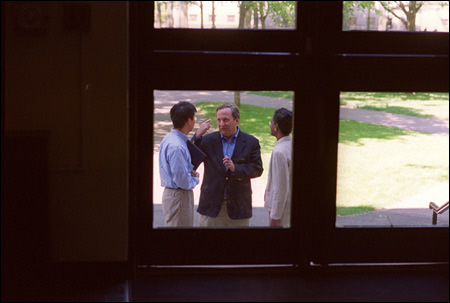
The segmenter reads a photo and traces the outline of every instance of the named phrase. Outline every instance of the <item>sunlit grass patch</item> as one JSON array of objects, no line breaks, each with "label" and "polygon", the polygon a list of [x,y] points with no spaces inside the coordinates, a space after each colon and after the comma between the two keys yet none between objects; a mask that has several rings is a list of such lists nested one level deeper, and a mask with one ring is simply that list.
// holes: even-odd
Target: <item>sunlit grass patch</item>
[{"label": "sunlit grass patch", "polygon": [[354,206],[346,207],[342,206],[336,208],[336,213],[338,216],[342,216],[358,214],[370,212],[375,210],[375,208],[370,206]]},{"label": "sunlit grass patch", "polygon": [[[340,141],[338,150],[337,206],[358,206],[365,205],[377,208],[382,208],[401,201],[424,191],[429,187],[437,183],[448,180],[449,168],[449,137],[445,135],[433,135],[407,131],[400,132],[395,128],[382,126],[383,130],[378,128],[373,135],[369,130],[374,128],[358,121],[358,125],[364,125],[367,133],[362,132],[358,135],[350,135],[345,132],[352,132],[351,128],[347,127],[350,122],[345,120],[341,120]],[[382,135],[375,135],[381,131]]]},{"label": "sunlit grass patch", "polygon": [[364,145],[365,139],[369,139],[388,140],[397,138],[411,134],[415,132],[393,127],[389,127],[381,125],[372,124],[351,120],[345,120],[341,119],[339,126],[339,142],[342,143],[351,144]]}]

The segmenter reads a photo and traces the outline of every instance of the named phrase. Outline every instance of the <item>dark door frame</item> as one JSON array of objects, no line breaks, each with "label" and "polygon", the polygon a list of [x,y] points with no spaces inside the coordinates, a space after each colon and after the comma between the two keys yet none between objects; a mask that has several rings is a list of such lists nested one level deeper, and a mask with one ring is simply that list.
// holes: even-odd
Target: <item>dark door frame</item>
[{"label": "dark door frame", "polygon": [[[133,2],[129,3],[130,13],[130,255],[134,265],[229,264],[295,264],[306,267],[311,262],[327,264],[337,262],[449,262],[449,227],[414,228],[335,228],[336,206],[335,202],[339,108],[339,91],[430,91],[449,92],[448,51],[448,33],[396,33],[342,32],[342,3],[321,1],[299,2],[297,30],[288,32],[270,31],[246,32],[221,31],[163,30],[153,30],[153,2]],[[152,161],[153,89],[232,90],[294,90],[295,97],[294,171],[299,173],[294,174],[292,228],[285,230],[265,228],[230,230],[176,230],[152,229]],[[391,67],[402,68],[402,78],[390,72]],[[285,54],[250,54],[243,51],[280,52]],[[203,73],[191,73],[193,67],[202,69]],[[167,69],[176,71],[175,75],[165,73]],[[271,78],[260,76],[265,71]]]}]

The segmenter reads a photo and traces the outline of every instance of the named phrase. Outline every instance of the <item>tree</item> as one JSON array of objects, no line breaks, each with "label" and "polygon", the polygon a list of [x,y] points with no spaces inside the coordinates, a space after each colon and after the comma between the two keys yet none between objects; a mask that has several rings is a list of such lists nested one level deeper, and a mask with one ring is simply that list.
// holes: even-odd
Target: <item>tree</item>
[{"label": "tree", "polygon": [[214,29],[216,28],[215,21],[215,1],[211,1],[212,5],[212,28]]},{"label": "tree", "polygon": [[167,23],[167,27],[169,28],[173,28],[174,24],[173,15],[173,1],[167,1],[167,19],[166,18]]},{"label": "tree", "polygon": [[238,1],[239,13],[239,21],[238,28],[244,28],[246,24],[246,21],[250,12],[253,7],[254,1]]},{"label": "tree", "polygon": [[375,1],[343,1],[343,13],[344,19],[347,19],[354,16],[354,11],[356,10],[363,11],[367,9],[371,10],[375,8]]},{"label": "tree", "polygon": [[203,10],[203,1],[200,1],[200,5],[201,17],[201,27],[203,30],[204,26],[204,20],[203,15],[204,17]]},{"label": "tree", "polygon": [[188,22],[188,7],[189,1],[180,1],[180,6],[179,23],[179,27],[186,28],[188,28],[189,27]]},{"label": "tree", "polygon": [[368,17],[367,24],[367,30],[371,29],[370,28],[370,11],[374,9],[375,7],[375,1],[344,1],[343,4],[343,29],[348,31],[349,27],[349,22],[350,18],[355,16],[354,15],[355,11],[363,11],[367,10]]},{"label": "tree", "polygon": [[275,23],[280,26],[287,27],[295,27],[296,13],[296,5],[297,1],[268,1],[268,12]]},{"label": "tree", "polygon": [[268,1],[257,1],[256,9],[259,14],[259,19],[261,22],[261,28],[264,29],[266,28],[265,22],[269,12],[269,6]]},{"label": "tree", "polygon": [[258,29],[260,23],[262,30],[266,28],[265,22],[269,12],[269,2],[280,2],[278,1],[238,1],[239,13],[240,11],[239,18],[239,23],[238,28],[252,28],[251,24],[251,20],[253,16],[253,28]]},{"label": "tree", "polygon": [[[416,15],[426,2],[427,1],[380,1],[380,3],[384,9],[390,13],[404,24],[406,29],[409,31],[416,31]],[[401,11],[405,16],[400,15],[400,11]]]},{"label": "tree", "polygon": [[165,5],[165,6],[167,5],[166,1],[155,1],[155,11],[157,15],[156,18],[155,18],[158,23],[159,27],[162,27],[163,22],[162,11],[162,6]]},{"label": "tree", "polygon": [[240,91],[234,91],[234,102],[239,109],[240,107]]},{"label": "tree", "polygon": [[[384,10],[394,17],[400,20],[404,25],[406,30],[411,31],[416,31],[416,19],[417,15],[422,8],[427,5],[433,5],[448,6],[448,1],[378,1]],[[375,8],[375,1],[344,1],[343,12],[344,20],[348,20],[348,18],[354,16],[354,11],[357,10],[363,11],[364,9],[369,11]],[[345,28],[345,21],[344,26]]]},{"label": "tree", "polygon": [[253,15],[254,21],[253,28],[258,29],[259,25],[259,20],[257,7],[256,6],[253,8],[254,12],[253,10]]},{"label": "tree", "polygon": [[204,14],[203,5],[203,1],[189,1],[189,4],[198,5],[200,9],[200,18],[201,26],[200,26],[202,30],[204,27]]}]

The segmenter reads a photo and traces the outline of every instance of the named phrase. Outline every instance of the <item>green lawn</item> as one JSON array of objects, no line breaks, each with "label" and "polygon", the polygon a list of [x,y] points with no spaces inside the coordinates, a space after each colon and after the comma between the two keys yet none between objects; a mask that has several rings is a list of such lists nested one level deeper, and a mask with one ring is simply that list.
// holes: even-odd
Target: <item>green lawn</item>
[{"label": "green lawn", "polygon": [[336,212],[338,216],[342,216],[358,214],[363,213],[370,212],[375,210],[375,208],[370,206],[337,206],[336,211]]},{"label": "green lawn", "polygon": [[[449,136],[443,135],[433,135],[348,120],[340,120],[338,158],[337,215],[344,215],[365,212],[385,207],[426,190],[427,187],[449,179]],[[241,105],[241,120],[239,125],[242,131],[252,134],[260,140],[263,163],[265,170],[262,178],[266,183],[270,154],[277,140],[270,133],[269,123],[275,109],[246,105]],[[217,129],[215,110],[218,104],[213,103],[197,103],[198,110],[212,121],[212,126]]]},{"label": "green lawn", "polygon": [[340,120],[340,138],[338,150],[337,206],[370,206],[376,208],[383,208],[424,191],[430,186],[449,179],[449,135],[433,135],[416,132],[399,130],[395,128],[369,124],[347,120]]}]

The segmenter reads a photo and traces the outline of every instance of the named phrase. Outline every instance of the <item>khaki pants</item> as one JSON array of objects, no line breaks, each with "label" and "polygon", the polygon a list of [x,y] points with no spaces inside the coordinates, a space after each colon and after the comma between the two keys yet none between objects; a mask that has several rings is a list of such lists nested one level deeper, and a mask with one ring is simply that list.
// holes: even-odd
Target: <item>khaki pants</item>
[{"label": "khaki pants", "polygon": [[194,205],[193,190],[174,189],[166,187],[163,193],[162,200],[163,212],[165,216],[165,227],[193,227]]},{"label": "khaki pants", "polygon": [[211,217],[200,214],[199,217],[199,226],[202,227],[249,227],[249,219],[232,219],[228,216],[227,209],[227,205],[224,201],[221,205],[221,210],[216,218]]}]

